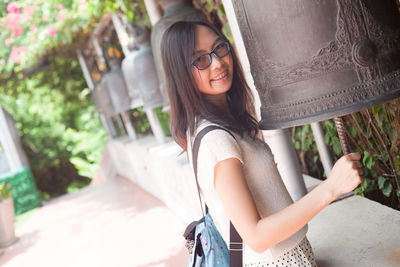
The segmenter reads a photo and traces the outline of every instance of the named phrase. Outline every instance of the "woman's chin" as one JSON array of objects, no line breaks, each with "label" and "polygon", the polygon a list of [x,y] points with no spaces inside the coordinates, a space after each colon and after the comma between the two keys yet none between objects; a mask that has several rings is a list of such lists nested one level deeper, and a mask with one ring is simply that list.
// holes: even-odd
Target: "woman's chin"
[{"label": "woman's chin", "polygon": [[230,80],[226,80],[224,81],[212,81],[211,84],[211,91],[217,93],[223,93],[229,91],[231,87],[232,83],[232,81]]}]

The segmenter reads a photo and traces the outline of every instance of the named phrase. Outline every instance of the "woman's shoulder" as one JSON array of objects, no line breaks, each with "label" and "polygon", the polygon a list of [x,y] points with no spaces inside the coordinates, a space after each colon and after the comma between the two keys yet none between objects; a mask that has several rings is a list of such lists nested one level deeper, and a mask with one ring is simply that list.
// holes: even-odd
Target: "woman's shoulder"
[{"label": "woman's shoulder", "polygon": [[[218,128],[212,130],[205,135],[204,138],[210,139],[209,135],[215,138],[220,137],[218,138],[223,138],[227,136],[231,136],[231,138],[234,134],[226,128],[223,126],[217,123],[211,122],[205,119],[201,119],[203,120],[200,120],[196,127],[195,134],[196,136],[202,130],[209,126],[217,126]],[[234,137],[235,139],[237,138],[235,137]]]}]

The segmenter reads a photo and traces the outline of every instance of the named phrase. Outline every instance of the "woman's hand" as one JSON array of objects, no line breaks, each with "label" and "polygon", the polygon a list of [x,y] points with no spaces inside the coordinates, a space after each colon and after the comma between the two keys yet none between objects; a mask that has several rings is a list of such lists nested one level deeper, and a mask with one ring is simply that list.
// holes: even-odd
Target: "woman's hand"
[{"label": "woman's hand", "polygon": [[362,180],[360,176],[363,174],[362,165],[360,161],[361,157],[360,153],[350,153],[350,154],[343,156],[337,161],[333,167],[329,176],[324,182],[330,191],[332,195],[333,199],[335,199],[341,195],[350,192],[356,188],[360,184]]}]

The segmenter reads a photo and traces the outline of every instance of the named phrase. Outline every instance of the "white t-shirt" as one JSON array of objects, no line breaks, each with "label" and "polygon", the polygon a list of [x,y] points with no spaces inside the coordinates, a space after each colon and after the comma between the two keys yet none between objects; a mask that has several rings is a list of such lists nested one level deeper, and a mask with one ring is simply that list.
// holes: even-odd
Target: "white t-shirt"
[{"label": "white t-shirt", "polygon": [[[253,140],[250,136],[241,137],[237,134],[231,133],[235,136],[236,140],[228,133],[223,130],[217,129],[209,132],[203,137],[200,145],[198,159],[198,179],[201,190],[201,194],[207,205],[211,215],[217,228],[228,245],[230,234],[229,229],[230,221],[214,188],[214,168],[217,163],[228,158],[237,158],[242,164],[245,178],[259,214],[261,218],[268,216],[277,212],[288,206],[293,202],[281,178],[269,146],[264,142],[258,139]],[[243,246],[243,263],[262,262],[271,262],[300,243],[305,236],[308,228],[307,225],[287,239],[270,248],[262,253],[257,253],[245,244]],[[191,149],[195,138],[191,137],[188,143],[188,153],[190,162],[192,165],[192,153]],[[213,125],[209,122],[204,120],[199,125],[196,134],[209,125]]]}]

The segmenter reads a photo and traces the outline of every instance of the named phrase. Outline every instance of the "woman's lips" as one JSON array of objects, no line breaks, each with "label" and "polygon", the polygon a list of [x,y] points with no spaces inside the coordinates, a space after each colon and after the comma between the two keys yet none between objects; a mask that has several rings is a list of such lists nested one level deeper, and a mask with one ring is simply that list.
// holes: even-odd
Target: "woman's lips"
[{"label": "woman's lips", "polygon": [[221,74],[217,76],[213,79],[211,79],[212,82],[221,81],[222,81],[226,80],[228,76],[228,72],[226,71]]}]

